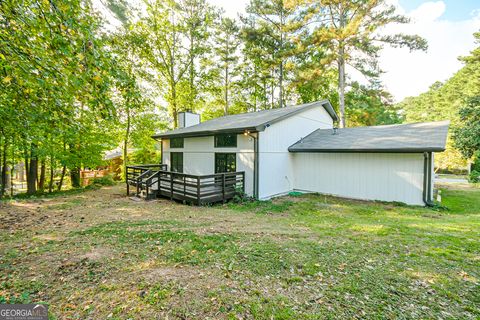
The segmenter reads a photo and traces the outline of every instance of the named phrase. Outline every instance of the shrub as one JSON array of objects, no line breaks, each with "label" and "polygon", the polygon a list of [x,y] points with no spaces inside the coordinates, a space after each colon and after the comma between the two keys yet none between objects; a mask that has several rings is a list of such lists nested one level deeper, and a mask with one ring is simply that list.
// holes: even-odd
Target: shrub
[{"label": "shrub", "polygon": [[98,177],[93,180],[93,184],[95,185],[106,186],[111,186],[115,184],[115,183],[112,176],[110,175],[105,175],[107,176],[99,177]]},{"label": "shrub", "polygon": [[474,183],[479,183],[480,181],[480,171],[474,170],[472,170],[468,178],[469,182]]}]

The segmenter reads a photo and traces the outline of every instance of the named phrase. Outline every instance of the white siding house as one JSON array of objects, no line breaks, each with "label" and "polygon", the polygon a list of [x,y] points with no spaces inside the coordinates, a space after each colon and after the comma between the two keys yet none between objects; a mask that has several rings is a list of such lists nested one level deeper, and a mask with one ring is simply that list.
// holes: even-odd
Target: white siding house
[{"label": "white siding house", "polygon": [[170,139],[163,139],[162,144],[163,154],[162,158],[164,163],[170,168],[171,152],[183,152],[183,172],[188,174],[197,175],[206,175],[215,173],[215,153],[236,153],[236,171],[245,171],[245,192],[253,197],[254,191],[254,139],[248,136],[241,134],[237,134],[237,147],[233,148],[214,148],[214,136],[194,137],[190,137],[184,138],[184,148],[170,148]]},{"label": "white siding house", "polygon": [[259,133],[259,172],[261,172],[259,179],[259,199],[267,199],[273,196],[287,193],[294,188],[294,170],[293,155],[288,151],[288,147],[300,139],[306,136],[316,129],[320,128],[324,129],[333,127],[333,119],[321,105],[272,124],[263,131]]},{"label": "white siding house", "polygon": [[295,177],[294,189],[301,191],[317,192],[350,198],[401,202],[418,205],[423,205],[423,194],[424,156],[420,153],[397,154],[393,153],[296,153],[293,158]]},{"label": "white siding house", "polygon": [[155,135],[154,139],[160,139],[162,146],[162,162],[172,171],[195,175],[206,175],[225,172],[245,172],[245,193],[260,199],[267,199],[293,191],[314,192],[358,199],[402,202],[414,205],[430,204],[433,192],[433,152],[444,151],[449,122],[441,122],[337,129],[333,127],[338,118],[329,102],[324,100],[302,105],[222,117],[200,123],[200,117],[182,114],[183,120],[180,124],[191,124],[175,130]]}]

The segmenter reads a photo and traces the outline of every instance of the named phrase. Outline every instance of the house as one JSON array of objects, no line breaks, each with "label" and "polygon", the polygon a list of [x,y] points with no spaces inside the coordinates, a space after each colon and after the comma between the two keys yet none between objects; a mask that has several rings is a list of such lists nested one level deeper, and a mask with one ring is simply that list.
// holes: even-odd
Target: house
[{"label": "house", "polygon": [[[183,199],[180,194],[200,195],[203,184],[209,191],[206,195],[214,195],[218,187],[223,186],[223,197],[214,198],[226,200],[226,185],[232,180],[231,189],[240,182],[245,193],[262,200],[295,191],[316,192],[357,199],[389,201],[395,201],[415,205],[423,205],[432,203],[433,183],[433,153],[444,151],[449,122],[437,122],[338,129],[334,128],[334,122],[339,120],[328,99],[316,102],[263,111],[225,116],[200,123],[200,116],[189,112],[179,113],[179,129],[157,134],[152,137],[161,141],[162,155],[161,165],[156,165],[156,169],[136,166],[131,168],[131,180],[138,189],[146,185],[173,199]],[[148,180],[148,184],[142,184],[144,180]],[[203,178],[211,180],[202,182]]]}]

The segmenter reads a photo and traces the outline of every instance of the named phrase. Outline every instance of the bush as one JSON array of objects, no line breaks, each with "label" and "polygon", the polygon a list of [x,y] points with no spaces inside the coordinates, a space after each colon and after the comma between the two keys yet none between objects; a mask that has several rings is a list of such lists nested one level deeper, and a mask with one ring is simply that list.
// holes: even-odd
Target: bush
[{"label": "bush", "polygon": [[115,183],[112,176],[111,175],[107,175],[103,177],[98,177],[93,180],[93,184],[95,185],[106,186],[111,186],[115,184]]},{"label": "bush", "polygon": [[474,170],[472,170],[468,178],[469,182],[474,183],[479,183],[480,181],[480,171]]}]

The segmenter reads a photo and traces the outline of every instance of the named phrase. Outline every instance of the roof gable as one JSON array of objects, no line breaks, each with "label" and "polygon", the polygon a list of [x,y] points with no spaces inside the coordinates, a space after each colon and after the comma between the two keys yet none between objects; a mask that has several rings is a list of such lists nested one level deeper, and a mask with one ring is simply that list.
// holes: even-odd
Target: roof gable
[{"label": "roof gable", "polygon": [[236,132],[240,133],[246,130],[253,131],[263,131],[266,125],[277,122],[309,109],[320,106],[324,107],[334,121],[338,120],[336,113],[328,100],[314,102],[295,106],[289,106],[284,108],[264,110],[256,112],[247,113],[225,116],[206,121],[196,125],[184,128],[181,128],[153,135],[152,138],[166,138],[177,137],[200,136],[210,135],[223,132]]},{"label": "roof gable", "polygon": [[337,133],[333,135],[333,130],[329,129],[319,129],[289,147],[289,152],[396,152],[400,153],[407,152],[431,152],[444,151],[448,132],[449,121],[440,121],[436,122],[419,123],[348,128],[338,129]]}]

